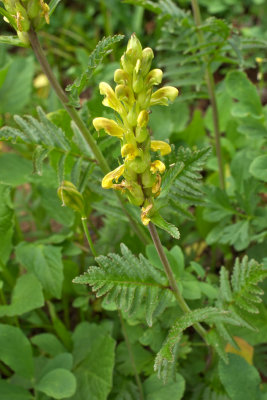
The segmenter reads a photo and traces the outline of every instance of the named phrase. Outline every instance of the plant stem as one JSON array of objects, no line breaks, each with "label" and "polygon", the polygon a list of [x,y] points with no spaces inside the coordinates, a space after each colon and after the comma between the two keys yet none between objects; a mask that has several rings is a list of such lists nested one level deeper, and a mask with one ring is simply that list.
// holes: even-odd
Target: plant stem
[{"label": "plant stem", "polygon": [[87,219],[86,217],[82,217],[81,219],[85,235],[87,240],[92,253],[94,257],[97,257],[97,253],[93,244],[88,228],[87,223],[86,224]]},{"label": "plant stem", "polygon": [[[181,309],[185,313],[190,313],[191,309],[185,301],[179,289],[174,275],[165,253],[159,237],[158,233],[154,224],[150,222],[148,226],[151,236],[159,256],[163,266],[169,282],[170,286],[179,305]],[[206,332],[204,328],[198,323],[194,325],[194,327],[201,337],[205,340]]]},{"label": "plant stem", "polygon": [[[93,137],[74,107],[70,105],[69,98],[60,85],[53,72],[49,64],[41,46],[37,35],[35,31],[31,28],[28,34],[31,46],[34,52],[36,57],[40,64],[51,85],[61,102],[63,106],[77,126],[86,141],[90,147],[103,173],[107,174],[110,170],[109,166],[101,151],[95,141]],[[129,214],[122,203],[121,196],[117,193],[118,198],[120,199],[120,203],[122,207],[123,211],[129,219],[131,225],[134,231],[145,244],[149,244],[149,239],[140,227],[133,219]]]},{"label": "plant stem", "polygon": [[122,330],[125,341],[128,351],[130,359],[134,372],[137,385],[139,390],[140,396],[140,400],[144,400],[144,394],[142,385],[141,380],[138,373],[135,362],[134,357],[132,350],[131,344],[129,340],[128,336],[123,319],[120,309],[118,312],[122,328]]},{"label": "plant stem", "polygon": [[[203,59],[206,66],[206,70],[205,75],[209,96],[211,104],[213,124],[214,128],[216,153],[217,156],[219,175],[220,186],[224,191],[225,187],[225,182],[223,162],[222,156],[220,136],[219,120],[219,116],[217,102],[215,94],[215,85],[213,73],[210,69],[208,58],[204,56]],[[200,10],[198,3],[198,0],[191,0],[192,7],[195,24],[197,28],[197,34],[199,43],[202,44],[204,43],[204,39],[203,32],[198,29],[202,22]]]}]

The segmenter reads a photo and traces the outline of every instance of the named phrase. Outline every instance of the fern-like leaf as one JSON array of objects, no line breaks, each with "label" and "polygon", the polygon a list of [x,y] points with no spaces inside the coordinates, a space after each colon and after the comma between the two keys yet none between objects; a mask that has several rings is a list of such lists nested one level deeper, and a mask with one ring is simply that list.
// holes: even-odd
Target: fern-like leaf
[{"label": "fern-like leaf", "polygon": [[178,318],[170,330],[166,339],[161,349],[157,355],[155,361],[154,365],[154,369],[158,372],[158,376],[166,381],[167,377],[166,371],[168,371],[171,364],[175,361],[174,352],[174,348],[179,342],[181,338],[183,331],[193,325],[202,321],[211,322],[215,319],[218,321],[223,321],[231,314],[213,307],[207,307],[205,308],[197,309],[190,312]]},{"label": "fern-like leaf", "polygon": [[162,310],[162,304],[169,301],[173,296],[171,291],[168,286],[166,278],[161,270],[156,269],[148,260],[141,255],[137,259],[123,243],[121,249],[122,256],[111,253],[106,256],[98,256],[96,260],[99,266],[93,266],[88,269],[87,273],[74,279],[73,283],[87,284],[91,286],[97,297],[106,295],[106,302],[115,302],[118,308],[132,314],[144,303],[146,311],[146,319],[149,326],[152,326],[153,315],[160,309]]},{"label": "fern-like leaf", "polygon": [[66,90],[71,92],[71,100],[75,106],[79,106],[79,96],[85,87],[88,81],[91,77],[94,71],[101,63],[104,57],[110,53],[115,44],[123,39],[125,35],[117,35],[105,37],[98,43],[96,47],[90,55],[88,60],[88,64],[86,69],[80,77],[76,78],[72,84],[67,86]]},{"label": "fern-like leaf", "polygon": [[203,204],[203,194],[201,188],[201,179],[202,177],[200,173],[207,158],[210,152],[210,148],[206,148],[192,152],[189,148],[178,148],[177,157],[177,161],[175,165],[168,170],[164,177],[162,184],[162,192],[160,199],[164,198],[166,200],[182,215],[188,218],[189,216],[193,217],[191,213],[186,209],[190,205],[198,205]]},{"label": "fern-like leaf", "polygon": [[[265,293],[257,286],[267,275],[267,271],[263,269],[261,265],[254,260],[248,261],[248,257],[244,256],[241,262],[238,258],[236,259],[232,275],[230,280],[229,273],[224,266],[220,271],[220,294],[219,307],[222,309],[227,309],[231,311],[231,318],[242,326],[253,330],[253,328],[246,320],[247,313],[258,313],[257,303],[261,302],[260,296]],[[221,357],[226,363],[227,359],[224,349],[226,343],[229,343],[236,348],[237,346],[231,335],[224,324],[228,321],[219,322],[215,321],[215,326],[212,332],[209,336],[210,342]]]}]

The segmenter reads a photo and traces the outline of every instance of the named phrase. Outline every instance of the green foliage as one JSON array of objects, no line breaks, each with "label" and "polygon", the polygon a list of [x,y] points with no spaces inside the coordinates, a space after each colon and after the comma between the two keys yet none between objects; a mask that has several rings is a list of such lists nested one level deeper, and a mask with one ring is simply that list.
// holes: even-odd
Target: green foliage
[{"label": "green foliage", "polygon": [[256,400],[260,398],[260,391],[259,387],[260,381],[260,377],[258,372],[255,367],[249,364],[242,358],[234,354],[229,354],[229,365],[222,362],[219,363],[219,373],[220,379],[226,390],[226,391],[232,400],[241,400],[245,398],[248,398],[252,400]]},{"label": "green foliage", "polygon": [[168,287],[167,281],[162,272],[151,265],[146,258],[141,255],[137,259],[126,246],[122,244],[121,249],[122,256],[112,253],[107,256],[100,256],[96,258],[99,267],[93,266],[83,275],[74,279],[74,283],[86,284],[90,285],[98,297],[106,295],[106,302],[116,302],[116,307],[132,314],[138,311],[143,301],[146,311],[146,320],[149,326],[152,326],[153,319],[153,315],[163,311],[167,302],[172,298],[172,294]]},{"label": "green foliage", "polygon": [[210,150],[209,148],[203,148],[202,150],[192,151],[189,148],[185,149],[181,147],[178,149],[176,157],[177,161],[175,165],[171,165],[164,177],[162,185],[162,193],[160,198],[168,201],[175,210],[175,211],[188,218],[192,219],[193,217],[191,213],[187,210],[188,206],[203,204],[203,195],[200,181],[202,177],[200,173],[209,154]]},{"label": "green foliage", "polygon": [[110,54],[114,45],[123,39],[125,35],[113,35],[115,36],[110,36],[106,38],[105,37],[98,43],[96,47],[90,55],[87,63],[87,67],[80,77],[76,78],[73,84],[69,85],[66,90],[71,92],[71,98],[74,105],[79,106],[79,96],[92,76],[94,71],[101,63],[106,55]]}]

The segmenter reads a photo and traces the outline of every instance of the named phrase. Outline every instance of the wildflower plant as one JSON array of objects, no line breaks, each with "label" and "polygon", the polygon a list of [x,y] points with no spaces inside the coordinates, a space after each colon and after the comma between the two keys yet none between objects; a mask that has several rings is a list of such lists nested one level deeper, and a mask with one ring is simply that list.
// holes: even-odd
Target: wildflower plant
[{"label": "wildflower plant", "polygon": [[160,195],[161,189],[161,177],[165,170],[165,165],[160,159],[152,160],[152,152],[159,151],[161,156],[167,155],[172,151],[169,144],[163,141],[152,140],[148,127],[150,108],[156,105],[168,106],[169,102],[173,102],[178,95],[178,91],[175,87],[165,86],[153,92],[153,88],[162,82],[163,72],[159,69],[151,69],[151,65],[154,55],[151,48],[142,49],[142,45],[134,33],[128,42],[127,49],[121,58],[121,68],[116,70],[114,74],[114,80],[116,84],[115,92],[107,82],[101,82],[99,86],[100,93],[105,96],[102,104],[113,109],[117,114],[116,121],[101,117],[96,118],[92,121],[97,131],[104,129],[106,133],[119,139],[121,144],[121,153],[124,163],[120,165],[114,170],[105,175],[102,181],[102,188],[107,189],[113,188],[122,192],[132,204],[141,207],[141,220],[144,225],[148,225],[156,210],[154,199]]}]

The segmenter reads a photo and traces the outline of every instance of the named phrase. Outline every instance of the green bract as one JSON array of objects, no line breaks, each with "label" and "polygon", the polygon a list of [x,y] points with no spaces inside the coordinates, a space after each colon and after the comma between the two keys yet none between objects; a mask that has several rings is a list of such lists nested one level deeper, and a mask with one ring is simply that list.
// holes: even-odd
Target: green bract
[{"label": "green bract", "polygon": [[154,56],[152,49],[148,48],[143,49],[137,37],[133,34],[128,43],[126,51],[121,58],[121,69],[117,69],[114,74],[114,80],[116,84],[115,92],[110,85],[104,82],[99,85],[100,91],[105,97],[102,104],[115,110],[119,116],[116,122],[106,118],[94,118],[93,123],[96,130],[104,129],[106,133],[119,138],[121,142],[121,155],[124,160],[124,164],[107,174],[102,181],[102,188],[111,188],[122,191],[132,204],[142,207],[141,219],[144,225],[148,224],[154,211],[154,200],[161,192],[161,176],[165,170],[165,165],[159,160],[151,161],[151,151],[160,151],[162,156],[171,152],[171,148],[168,143],[161,141],[151,141],[148,127],[150,107],[154,105],[168,105],[169,101],[174,101],[178,94],[178,90],[170,85],[153,92],[153,86],[160,84],[162,80],[162,71],[158,69],[150,70],[152,60]]}]

